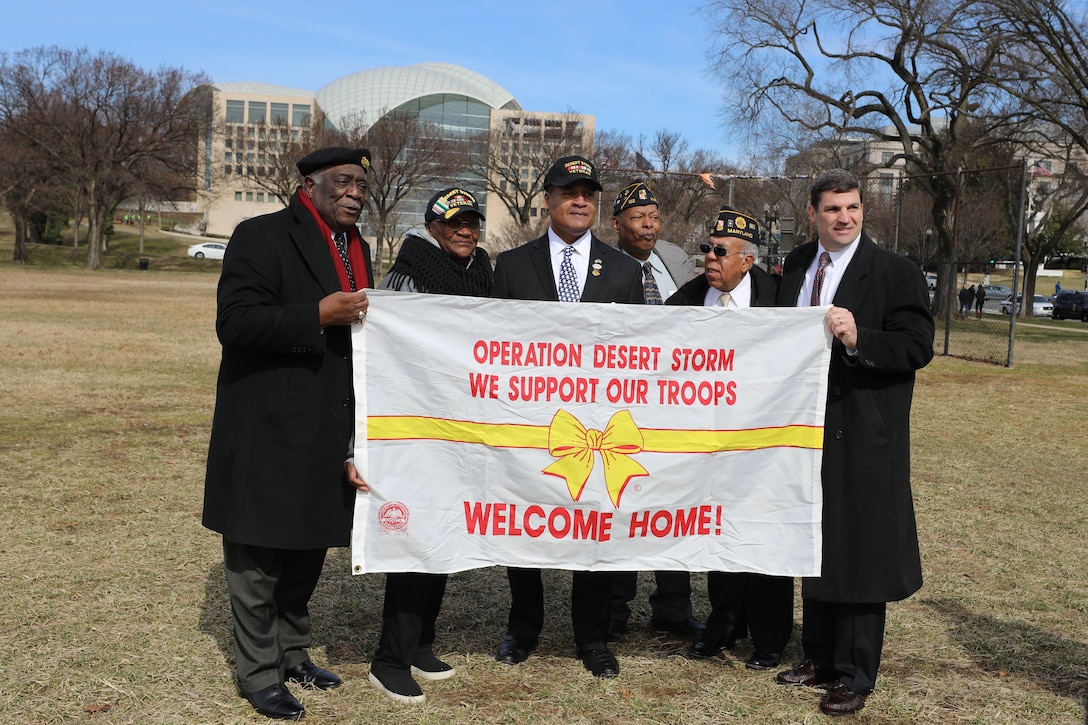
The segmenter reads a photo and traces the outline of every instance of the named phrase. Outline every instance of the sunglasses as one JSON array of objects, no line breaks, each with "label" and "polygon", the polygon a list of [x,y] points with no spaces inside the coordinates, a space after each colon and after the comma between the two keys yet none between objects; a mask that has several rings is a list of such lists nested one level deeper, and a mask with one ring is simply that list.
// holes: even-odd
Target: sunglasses
[{"label": "sunglasses", "polygon": [[[704,255],[709,254],[712,250],[717,257],[722,258],[726,257],[731,253],[725,246],[717,245],[712,245],[705,243],[699,245],[700,250]],[[732,254],[739,254],[739,252],[735,252]]]},{"label": "sunglasses", "polygon": [[474,232],[481,230],[481,221],[479,217],[473,216],[469,218],[456,218],[441,220],[450,230],[456,232],[465,227]]}]

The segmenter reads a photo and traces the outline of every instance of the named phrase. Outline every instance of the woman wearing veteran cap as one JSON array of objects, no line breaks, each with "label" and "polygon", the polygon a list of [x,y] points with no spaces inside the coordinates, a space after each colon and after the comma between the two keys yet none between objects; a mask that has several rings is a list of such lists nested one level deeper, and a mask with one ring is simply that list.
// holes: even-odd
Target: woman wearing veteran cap
[{"label": "woman wearing veteran cap", "polygon": [[[791,578],[749,573],[711,572],[707,574],[708,593],[712,609],[702,635],[688,650],[694,658],[709,658],[724,649],[731,649],[748,633],[751,637],[754,651],[745,664],[750,668],[762,670],[777,666],[792,630],[793,582]],[[699,246],[704,255],[704,274],[683,285],[665,304],[719,307],[730,309],[775,305],[778,285],[774,278],[755,265],[758,250],[759,228],[755,218],[726,207],[721,209],[710,232],[708,242]]]},{"label": "woman wearing veteran cap", "polygon": [[[474,194],[456,187],[437,192],[428,203],[424,214],[425,228],[409,230],[394,263],[379,287],[399,291],[469,296],[491,297],[492,267],[488,254],[477,246],[483,216]],[[435,623],[441,607],[447,580],[446,574],[408,573],[388,573],[386,579],[382,630],[369,677],[372,684],[396,702],[423,703],[425,696],[412,674],[427,680],[442,680],[454,675],[454,669],[434,656]]]},{"label": "woman wearing veteran cap", "polygon": [[223,349],[207,464],[203,524],[223,536],[224,567],[234,623],[235,665],[239,689],[261,715],[279,719],[299,719],[305,710],[284,684],[289,680],[311,690],[338,687],[341,679],[311,663],[307,650],[312,641],[308,602],[320,576],[328,547],[349,544],[355,494],[343,468],[344,454],[352,434],[354,408],[350,328],[365,316],[372,277],[369,249],[355,229],[365,198],[370,157],[366,150],[337,147],[318,150],[296,163],[304,183],[291,197],[288,208],[241,222],[228,243],[218,290],[217,333]]}]

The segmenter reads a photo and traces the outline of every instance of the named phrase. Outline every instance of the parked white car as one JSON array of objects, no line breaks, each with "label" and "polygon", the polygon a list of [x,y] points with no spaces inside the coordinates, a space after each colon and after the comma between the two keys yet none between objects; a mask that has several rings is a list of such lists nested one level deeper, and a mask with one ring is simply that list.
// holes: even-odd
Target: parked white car
[{"label": "parked white car", "polygon": [[[1033,317],[1052,317],[1053,307],[1053,303],[1044,296],[1037,294],[1033,296]],[[1009,314],[1013,306],[1011,294],[1002,300],[1000,310],[1002,314]],[[1017,301],[1015,307],[1017,315],[1019,312],[1022,295],[1017,295]]]},{"label": "parked white car", "polygon": [[222,243],[211,242],[207,243],[203,243],[190,246],[187,252],[188,256],[200,259],[206,258],[216,260],[223,260],[226,248],[226,244]]}]

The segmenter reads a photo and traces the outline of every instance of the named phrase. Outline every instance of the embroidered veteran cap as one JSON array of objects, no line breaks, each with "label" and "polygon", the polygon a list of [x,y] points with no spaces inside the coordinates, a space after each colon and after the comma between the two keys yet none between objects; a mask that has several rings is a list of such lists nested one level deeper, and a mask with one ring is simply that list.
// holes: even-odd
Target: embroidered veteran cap
[{"label": "embroidered veteran cap", "polygon": [[309,176],[321,170],[335,166],[350,164],[361,166],[368,174],[371,163],[371,155],[367,149],[352,149],[344,147],[328,147],[313,152],[304,157],[297,162],[296,166],[301,176]]},{"label": "embroidered veteran cap", "polygon": [[631,183],[620,191],[613,205],[613,216],[617,216],[623,211],[628,208],[647,205],[657,205],[658,202],[651,189],[645,182],[640,181],[636,181]]},{"label": "embroidered veteran cap", "polygon": [[548,171],[544,178],[543,185],[545,189],[552,187],[564,187],[583,180],[588,183],[598,191],[602,192],[603,188],[599,181],[596,167],[587,159],[581,156],[567,156],[557,160]]},{"label": "embroidered veteran cap", "polygon": [[447,220],[465,213],[475,213],[482,219],[486,219],[481,211],[476,197],[469,191],[455,187],[441,190],[431,198],[427,205],[424,215],[425,223],[440,218]]},{"label": "embroidered veteran cap", "polygon": [[710,231],[710,237],[736,237],[756,244],[760,243],[758,227],[758,222],[755,218],[726,207],[722,207]]}]

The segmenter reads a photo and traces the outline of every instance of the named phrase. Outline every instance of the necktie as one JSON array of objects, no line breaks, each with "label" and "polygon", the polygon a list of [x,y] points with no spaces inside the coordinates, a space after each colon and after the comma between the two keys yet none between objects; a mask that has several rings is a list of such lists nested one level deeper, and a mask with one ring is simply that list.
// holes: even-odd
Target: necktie
[{"label": "necktie", "polygon": [[821,294],[826,268],[831,262],[829,254],[826,251],[821,253],[813,284],[810,300],[810,306],[819,306],[821,303]]},{"label": "necktie", "polygon": [[716,302],[717,306],[728,308],[731,295],[729,292],[722,292]]},{"label": "necktie", "polygon": [[651,264],[647,261],[642,264],[644,276],[643,280],[645,301],[647,304],[656,305],[663,305],[662,297],[654,276]]},{"label": "necktie", "polygon": [[346,233],[341,232],[334,236],[334,240],[341,259],[345,267],[349,283],[351,292],[356,292],[356,285],[348,254],[348,239]]},{"label": "necktie", "polygon": [[575,248],[568,245],[563,251],[564,256],[560,268],[558,291],[559,300],[563,302],[578,302],[580,295],[578,288],[577,279],[571,258]]}]

